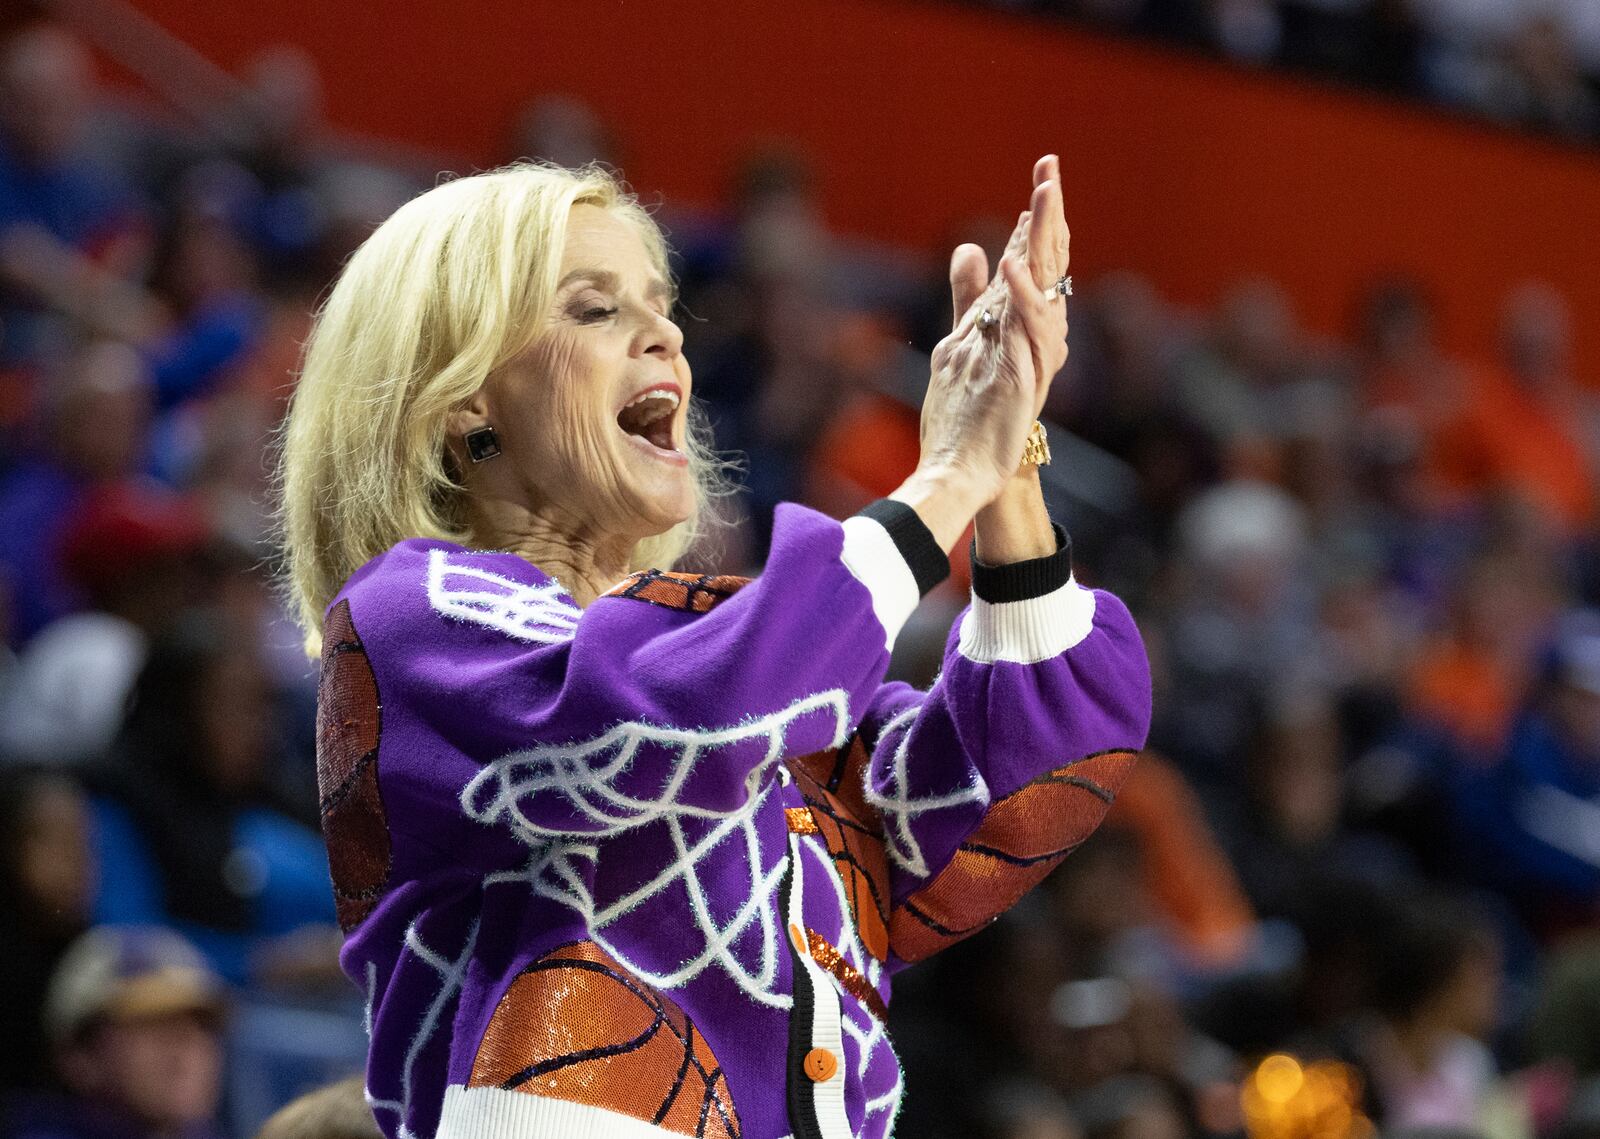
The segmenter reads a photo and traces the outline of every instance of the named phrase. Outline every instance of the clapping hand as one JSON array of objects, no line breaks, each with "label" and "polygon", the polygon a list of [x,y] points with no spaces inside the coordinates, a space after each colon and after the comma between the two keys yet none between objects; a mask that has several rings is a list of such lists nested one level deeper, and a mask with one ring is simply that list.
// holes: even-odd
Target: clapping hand
[{"label": "clapping hand", "polygon": [[[971,515],[994,501],[1018,471],[1029,432],[1067,355],[1065,300],[1049,290],[1068,270],[1070,237],[1063,210],[1058,161],[1054,155],[1040,159],[1033,171],[1034,186],[1029,208],[1020,216],[992,280],[982,248],[966,243],[952,254],[950,276],[956,321],[953,330],[934,350],[929,388],[922,408],[920,482],[958,486]],[[950,519],[940,518],[939,534],[952,540]]]},{"label": "clapping hand", "polygon": [[[1021,214],[993,279],[989,279],[986,255],[979,245],[962,244],[952,253],[950,275],[955,323],[952,336],[965,335],[967,321],[979,326],[985,312],[997,322],[989,327],[1002,354],[1018,353],[1025,338],[1031,359],[1031,379],[1035,395],[1033,417],[1042,411],[1052,381],[1067,359],[1067,316],[1064,298],[1046,292],[1066,277],[1070,263],[1070,231],[1065,220],[1058,157],[1051,154],[1038,160],[1033,169],[1034,187],[1029,209]],[[1001,366],[1018,367],[1020,363],[1005,359]]]}]

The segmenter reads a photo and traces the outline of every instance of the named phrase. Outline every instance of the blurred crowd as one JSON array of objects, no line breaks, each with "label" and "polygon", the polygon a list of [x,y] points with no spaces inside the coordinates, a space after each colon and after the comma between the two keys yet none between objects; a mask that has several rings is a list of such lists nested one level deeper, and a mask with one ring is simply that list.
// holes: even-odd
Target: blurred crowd
[{"label": "blurred crowd", "polygon": [[[1146,635],[1158,687],[1152,744],[1102,830],[997,926],[903,977],[892,1016],[909,1092],[897,1133],[910,1139],[1157,1139],[1435,1134],[1504,1139],[1600,1136],[1600,561],[1595,558],[1600,401],[1573,366],[1564,298],[1535,280],[1507,290],[1497,358],[1461,361],[1441,350],[1426,282],[1374,280],[1340,342],[1310,336],[1271,280],[1241,279],[1213,311],[1183,310],[1133,272],[1078,280],[1069,359],[1046,408],[1055,460],[1043,473],[1053,511],[1073,532],[1078,576],[1126,598]],[[0,951],[1,1135],[244,1138],[288,1098],[361,1067],[360,996],[336,971],[337,934],[316,817],[314,674],[272,583],[272,443],[316,296],[365,232],[435,176],[432,167],[352,151],[322,122],[315,66],[292,48],[265,52],[203,122],[108,98],[80,44],[58,29],[33,25],[0,42]],[[1000,219],[965,218],[935,251],[889,250],[829,234],[805,156],[773,148],[732,170],[720,211],[660,210],[674,247],[687,352],[720,449],[743,458],[692,565],[737,573],[759,569],[775,502],[795,499],[844,515],[893,488],[915,465],[928,353],[951,322],[943,261],[955,241],[1003,242]],[[545,96],[508,124],[504,156],[628,164],[614,134],[578,100]],[[951,583],[927,602],[896,648],[895,674],[929,682],[969,576],[958,552]],[[357,1088],[324,1092],[348,1121]]]},{"label": "blurred crowd", "polygon": [[1486,118],[1576,140],[1600,140],[1600,7],[1591,0],[980,0],[991,7],[1032,12],[1181,43],[1243,64],[1280,66],[1387,93],[1424,99]]}]

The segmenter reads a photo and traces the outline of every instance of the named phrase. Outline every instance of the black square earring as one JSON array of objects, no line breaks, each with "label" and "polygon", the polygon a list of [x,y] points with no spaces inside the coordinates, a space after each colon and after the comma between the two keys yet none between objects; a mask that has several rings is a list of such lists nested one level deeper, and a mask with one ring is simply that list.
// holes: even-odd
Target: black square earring
[{"label": "black square earring", "polygon": [[475,463],[484,461],[500,454],[502,450],[492,427],[485,426],[466,433],[464,438],[471,460]]}]

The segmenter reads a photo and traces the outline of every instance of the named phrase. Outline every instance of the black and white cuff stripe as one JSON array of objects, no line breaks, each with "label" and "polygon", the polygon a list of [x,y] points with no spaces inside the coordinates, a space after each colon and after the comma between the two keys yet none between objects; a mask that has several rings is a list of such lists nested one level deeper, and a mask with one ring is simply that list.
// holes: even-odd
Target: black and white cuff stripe
[{"label": "black and white cuff stripe", "polygon": [[958,648],[963,656],[978,663],[1007,662],[1029,664],[1053,658],[1082,642],[1092,628],[1095,605],[1093,592],[1078,585],[1072,575],[1071,540],[1061,526],[1055,525],[1057,552],[1040,558],[996,566],[985,565],[972,553],[973,601],[961,624]]},{"label": "black and white cuff stripe", "polygon": [[948,559],[931,532],[911,507],[890,499],[877,500],[843,523],[845,533],[842,559],[847,569],[868,588],[875,612],[885,630],[886,644],[889,648],[921,598],[949,576]]},{"label": "black and white cuff stripe", "polygon": [[857,516],[871,519],[882,525],[914,576],[919,598],[926,595],[949,576],[949,564],[946,554],[926,525],[910,506],[892,499],[879,499],[861,510]]},{"label": "black and white cuff stripe", "polygon": [[1008,603],[1031,600],[1051,593],[1067,584],[1072,578],[1071,540],[1061,524],[1052,524],[1058,546],[1056,552],[1039,558],[995,566],[986,565],[978,559],[975,541],[970,554],[973,592],[978,598],[991,603]]}]

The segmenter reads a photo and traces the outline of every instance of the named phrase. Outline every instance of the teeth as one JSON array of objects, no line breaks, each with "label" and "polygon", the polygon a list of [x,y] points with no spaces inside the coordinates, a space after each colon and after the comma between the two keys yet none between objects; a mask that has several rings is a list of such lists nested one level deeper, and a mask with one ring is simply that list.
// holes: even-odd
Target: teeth
[{"label": "teeth", "polygon": [[638,395],[626,405],[624,410],[637,406],[651,400],[662,400],[668,402],[674,410],[680,405],[680,398],[678,394],[670,389],[660,389]]}]

